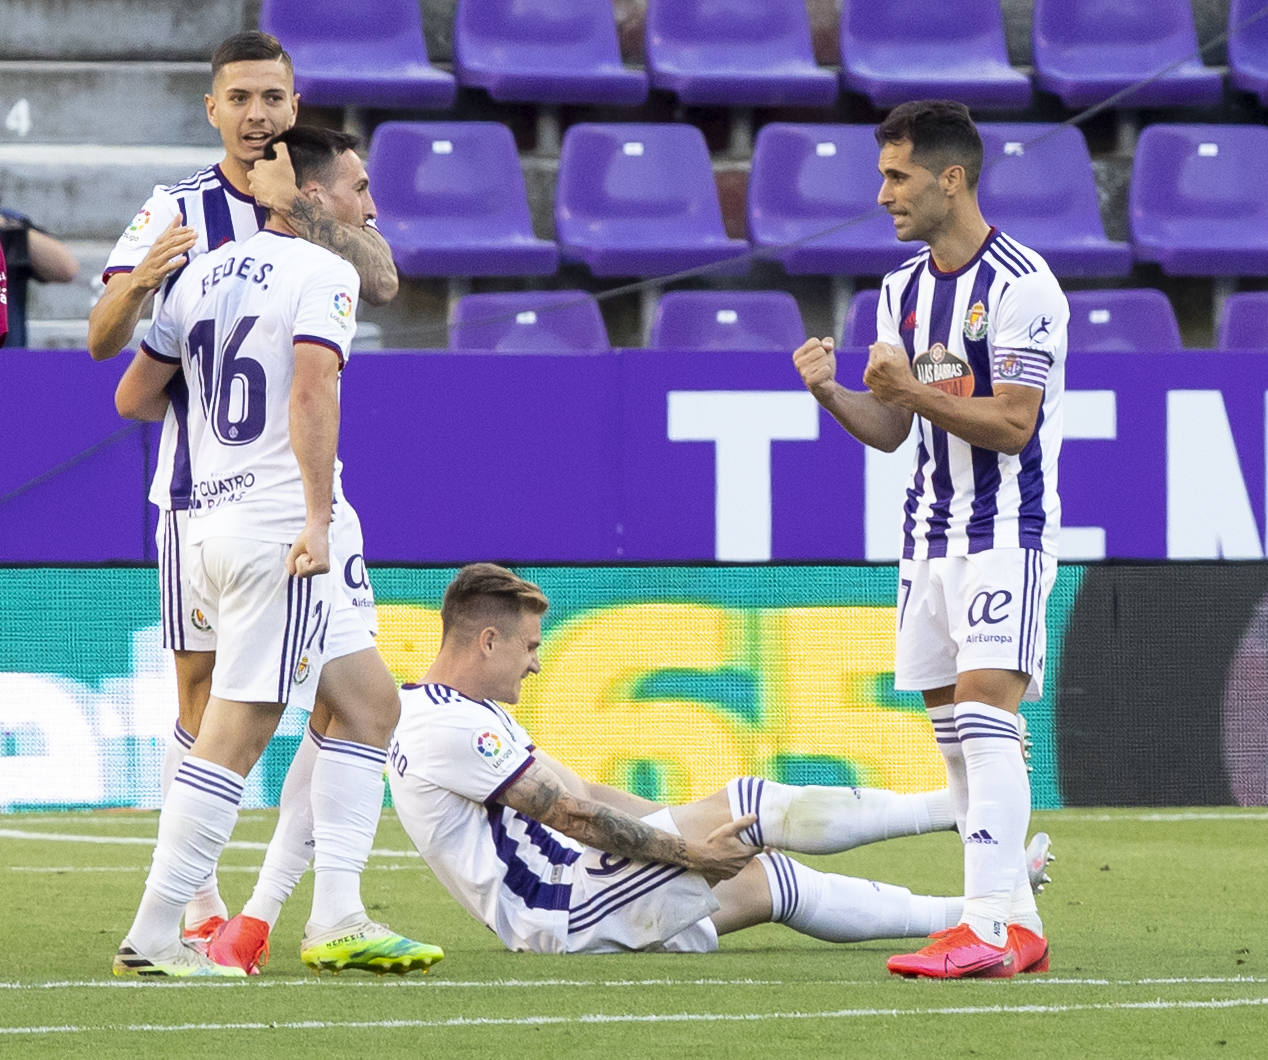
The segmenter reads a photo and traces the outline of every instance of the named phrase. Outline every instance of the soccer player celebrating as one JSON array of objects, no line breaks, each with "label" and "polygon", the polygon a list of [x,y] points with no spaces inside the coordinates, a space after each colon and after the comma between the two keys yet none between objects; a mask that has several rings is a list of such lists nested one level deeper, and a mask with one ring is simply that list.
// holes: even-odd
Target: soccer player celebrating
[{"label": "soccer player celebrating", "polygon": [[[219,965],[179,935],[181,914],[196,888],[209,876],[234,826],[245,777],[267,744],[296,683],[321,672],[324,634],[339,590],[329,572],[340,376],[354,329],[359,279],[349,262],[297,236],[283,214],[270,210],[265,228],[247,241],[222,246],[193,262],[173,287],[116,395],[123,411],[140,416],[165,408],[167,384],[179,368],[191,395],[188,411],[192,503],[187,557],[190,581],[218,638],[209,699],[194,743],[178,768],[160,817],[158,844],[137,915],[114,960],[115,975],[242,977],[243,969]],[[381,812],[386,746],[400,710],[366,709],[382,697],[359,695],[371,682],[345,687],[340,680],[329,699],[333,715],[312,771],[312,805],[316,863],[315,898],[300,956],[310,967],[404,972],[427,967],[443,954],[368,920],[358,886]],[[325,130],[296,127],[275,138],[289,148],[299,192],[350,225],[374,216],[374,208],[354,138]],[[389,687],[393,684],[380,658],[370,649]],[[364,659],[348,673],[365,677]]]},{"label": "soccer player celebrating", "polygon": [[1046,632],[1044,607],[1055,577],[1060,508],[1056,489],[1068,316],[1066,298],[1043,259],[983,220],[976,193],[983,155],[982,142],[966,108],[957,102],[923,101],[897,106],[876,129],[882,182],[877,201],[891,214],[899,240],[926,242],[929,246],[884,278],[877,313],[877,340],[870,348],[861,392],[837,384],[833,339],[810,338],[793,353],[794,363],[806,387],[846,430],[867,445],[891,452],[904,442],[915,419],[918,445],[904,510],[895,664],[896,688],[921,691],[946,768],[965,856],[965,902],[961,921],[916,953],[892,957],[887,966],[898,974],[944,978],[975,976],[1003,977],[1048,969],[1048,945],[1028,881],[1023,846],[1030,809],[1029,780],[1019,747],[1018,703],[1042,695]]},{"label": "soccer player celebrating", "polygon": [[925,935],[957,922],[962,899],[918,896],[901,887],[817,871],[772,848],[817,853],[838,851],[874,840],[950,827],[950,806],[945,791],[911,795],[851,788],[794,787],[751,777],[732,781],[724,790],[690,804],[665,806],[582,777],[543,751],[502,705],[518,702],[522,679],[540,670],[537,652],[547,599],[537,586],[492,563],[465,566],[446,590],[442,606],[442,647],[421,684],[403,688],[401,721],[391,746],[388,775],[400,821],[438,879],[467,910],[494,931],[509,949],[546,953],[651,950],[706,952],[716,949],[719,935],[773,920],[816,938],[840,942]]},{"label": "soccer player celebrating", "polygon": [[[357,269],[363,300],[378,306],[394,297],[399,283],[389,247],[370,221],[342,222],[318,201],[299,195],[284,145],[272,160],[263,159],[267,141],[295,123],[299,97],[294,91],[291,59],[274,37],[258,32],[242,32],[223,41],[212,57],[212,90],[205,98],[208,120],[220,133],[225,153],[221,161],[175,184],[157,186],[112,250],[104,272],[105,291],[91,312],[88,345],[94,360],[105,360],[118,354],[129,340],[151,295],[156,317],[168,291],[187,263],[227,242],[245,240],[261,229],[269,207],[277,211],[298,235],[346,258]],[[150,411],[164,425],[149,499],[160,509],[156,538],[159,562],[161,626],[164,646],[174,652],[179,714],[163,766],[162,789],[166,795],[181,760],[197,736],[209,691],[217,635],[194,596],[183,560],[191,487],[185,418],[189,399],[181,375],[174,376],[167,397]],[[329,711],[319,701],[311,732],[302,742],[284,790],[284,830],[277,847],[284,860],[307,865],[311,827],[306,814],[311,770]],[[226,912],[214,872],[199,888],[186,913],[185,926],[188,937],[207,940],[225,923]],[[337,467],[334,488],[337,502],[333,546],[343,566],[362,553],[360,521],[343,496]],[[373,593],[366,584],[343,584],[330,634],[336,649],[348,614],[373,622]],[[299,704],[311,710],[315,679],[296,687]],[[148,358],[138,353],[133,365],[145,369]],[[351,651],[365,647],[354,636]]]}]

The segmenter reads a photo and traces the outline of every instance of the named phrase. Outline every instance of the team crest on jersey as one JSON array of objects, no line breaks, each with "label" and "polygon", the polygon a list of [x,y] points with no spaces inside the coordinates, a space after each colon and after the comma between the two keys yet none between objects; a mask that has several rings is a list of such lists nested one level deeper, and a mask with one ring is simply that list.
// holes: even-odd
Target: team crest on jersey
[{"label": "team crest on jersey", "polygon": [[472,742],[473,749],[494,769],[500,769],[510,760],[513,754],[513,750],[511,746],[505,743],[500,735],[490,730],[473,733]]},{"label": "team crest on jersey", "polygon": [[930,385],[956,396],[971,396],[974,391],[974,376],[971,366],[941,343],[935,343],[930,349],[913,359],[912,368],[917,379],[924,384]]},{"label": "team crest on jersey", "polygon": [[306,652],[299,660],[295,667],[293,678],[295,684],[302,684],[307,680],[311,673],[312,669],[309,657]]},{"label": "team crest on jersey", "polygon": [[994,371],[996,376],[1001,379],[1014,379],[1020,376],[1024,369],[1024,365],[1019,355],[1013,352],[998,353],[995,358]]},{"label": "team crest on jersey", "polygon": [[192,625],[198,630],[204,632],[210,631],[212,627],[205,615],[199,608],[192,608],[190,615],[190,620]]},{"label": "team crest on jersey", "polygon": [[971,306],[966,315],[963,327],[965,337],[972,341],[978,341],[986,336],[989,325],[986,309],[982,301],[978,300]]},{"label": "team crest on jersey", "polygon": [[353,303],[352,297],[345,292],[338,292],[333,298],[330,318],[344,328],[350,326]]}]

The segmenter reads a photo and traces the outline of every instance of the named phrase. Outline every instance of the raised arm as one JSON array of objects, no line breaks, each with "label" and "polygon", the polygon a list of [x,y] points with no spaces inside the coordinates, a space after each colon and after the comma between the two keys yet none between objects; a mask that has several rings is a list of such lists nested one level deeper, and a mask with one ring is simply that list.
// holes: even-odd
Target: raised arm
[{"label": "raised arm", "polygon": [[275,159],[256,161],[248,176],[251,193],[261,205],[281,213],[299,236],[331,251],[351,263],[359,275],[361,298],[373,306],[385,305],[397,295],[399,279],[390,248],[382,235],[370,225],[355,225],[337,220],[321,205],[300,196],[286,145],[278,144]]},{"label": "raised arm", "polygon": [[159,359],[144,346],[135,355],[116,388],[115,401],[117,410],[123,418],[142,421],[161,421],[165,416],[169,403],[166,387],[180,368],[179,362],[170,362]]},{"label": "raised arm", "polygon": [[844,429],[864,444],[888,452],[896,451],[910,432],[912,416],[909,410],[883,402],[872,391],[851,391],[836,382],[836,359],[833,338],[809,339],[793,353],[793,361],[807,389]]},{"label": "raised arm", "polygon": [[337,447],[340,412],[338,398],[339,357],[329,348],[319,343],[295,342],[295,364],[289,406],[290,441],[299,466],[304,490],[306,513],[305,526],[286,557],[287,570],[294,576],[307,577],[327,572],[329,568],[329,535],[333,498],[333,471]]},{"label": "raised arm", "polygon": [[753,823],[756,817],[749,815],[723,825],[703,841],[690,840],[653,827],[621,809],[572,794],[562,778],[548,765],[536,759],[504,792],[498,801],[576,840],[617,856],[679,865],[701,873],[711,884],[735,876],[759,850],[738,839],[738,833]]},{"label": "raised arm", "polygon": [[149,299],[169,274],[187,263],[187,254],[197,241],[197,232],[183,225],[181,217],[178,213],[156,240],[143,260],[131,271],[113,273],[107,282],[105,291],[90,312],[89,321],[88,348],[93,360],[102,361],[116,356],[129,341]]},{"label": "raised arm", "polygon": [[79,263],[68,247],[59,240],[36,228],[28,228],[28,245],[32,268],[35,278],[43,282],[54,283],[63,283],[73,281],[78,272]]}]

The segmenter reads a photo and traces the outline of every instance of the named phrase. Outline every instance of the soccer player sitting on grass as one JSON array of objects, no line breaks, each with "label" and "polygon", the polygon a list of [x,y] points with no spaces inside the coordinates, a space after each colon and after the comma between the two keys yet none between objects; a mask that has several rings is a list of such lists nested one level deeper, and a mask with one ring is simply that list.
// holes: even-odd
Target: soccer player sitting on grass
[{"label": "soccer player sitting on grass", "polygon": [[389,780],[401,823],[438,879],[469,912],[489,926],[510,949],[550,953],[643,950],[706,952],[716,949],[719,935],[766,922],[783,923],[804,934],[833,942],[923,936],[958,923],[963,899],[914,895],[906,888],[814,870],[781,852],[827,853],[898,835],[948,829],[955,823],[946,791],[906,795],[881,790],[790,786],[752,777],[733,780],[721,792],[685,805],[665,806],[582,777],[541,750],[502,705],[518,702],[522,679],[541,670],[537,654],[547,599],[537,586],[494,564],[479,563],[462,569],[444,594],[441,650],[421,683],[403,688],[401,720],[390,749]]}]

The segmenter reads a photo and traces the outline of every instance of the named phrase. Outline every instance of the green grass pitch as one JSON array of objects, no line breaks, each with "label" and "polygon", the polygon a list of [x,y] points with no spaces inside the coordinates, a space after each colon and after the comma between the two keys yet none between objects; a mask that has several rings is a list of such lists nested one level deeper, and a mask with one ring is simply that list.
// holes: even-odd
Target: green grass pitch
[{"label": "green grass pitch", "polygon": [[[155,813],[0,814],[0,887],[4,948],[0,969],[0,1056],[325,1057],[799,1057],[1268,1057],[1268,810],[1071,810],[1036,814],[1031,827],[1051,832],[1058,859],[1040,906],[1052,945],[1052,972],[1004,981],[921,982],[890,978],[883,962],[904,943],[826,944],[772,924],[724,938],[718,954],[543,957],[509,952],[451,901],[414,854],[391,810],[386,812],[362,889],[371,913],[405,933],[444,946],[448,957],[427,975],[377,978],[359,973],[314,978],[297,958],[310,895],[310,876],[283,912],[263,977],[218,985],[114,980],[109,963],[139,899],[158,819]],[[960,888],[960,845],[952,833],[897,840],[811,862],[819,867],[899,883],[927,893],[949,893]],[[247,896],[274,819],[272,811],[245,812],[222,863],[221,888],[234,911]]]}]

